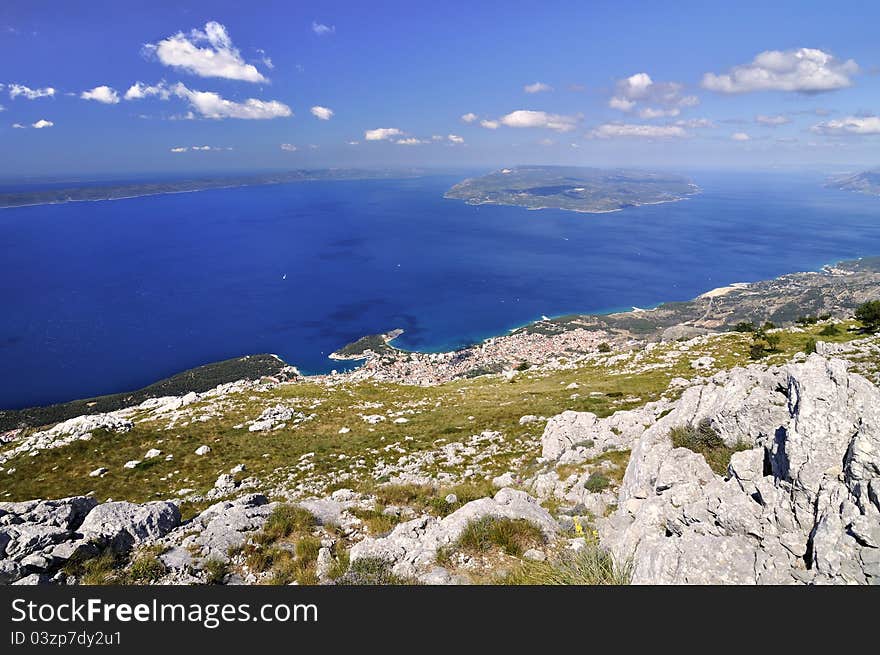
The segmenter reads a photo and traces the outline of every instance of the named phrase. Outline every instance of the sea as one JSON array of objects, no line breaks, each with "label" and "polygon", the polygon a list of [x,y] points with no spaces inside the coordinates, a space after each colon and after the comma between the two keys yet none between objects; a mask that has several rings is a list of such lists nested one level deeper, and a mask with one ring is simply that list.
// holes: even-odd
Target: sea
[{"label": "sea", "polygon": [[880,198],[824,188],[821,174],[690,172],[702,192],[683,201],[596,214],[471,204],[442,197],[464,174],[398,179],[305,182],[141,197],[129,199],[0,209],[0,409],[19,408],[135,389],[197,365],[252,353],[275,353],[307,374],[357,365],[328,359],[329,353],[362,336],[403,328],[397,346],[426,352],[449,350],[503,333],[544,316],[649,308],[665,301],[685,300],[716,287],[818,268],[842,260],[880,254]]}]

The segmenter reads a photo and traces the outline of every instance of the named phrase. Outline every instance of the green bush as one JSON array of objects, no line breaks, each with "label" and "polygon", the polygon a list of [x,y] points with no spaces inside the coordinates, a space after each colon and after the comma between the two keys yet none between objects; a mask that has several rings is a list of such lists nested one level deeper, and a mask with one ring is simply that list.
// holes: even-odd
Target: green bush
[{"label": "green bush", "polygon": [[808,355],[816,352],[817,344],[816,339],[811,337],[807,341],[804,348],[804,352]]},{"label": "green bush", "polygon": [[727,446],[708,419],[703,419],[697,425],[690,424],[673,428],[670,432],[670,437],[675,448],[685,448],[702,455],[712,470],[719,475],[725,475],[733,452],[751,448],[748,444],[740,443],[733,447]]},{"label": "green bush", "polygon": [[148,584],[157,581],[167,570],[164,564],[159,558],[163,547],[145,549],[135,555],[126,572],[126,583],[133,584]]},{"label": "green bush", "polygon": [[880,300],[874,300],[862,304],[856,309],[854,315],[857,320],[862,323],[866,331],[873,333],[880,330]]},{"label": "green bush", "polygon": [[606,353],[611,352],[612,348],[607,342],[603,342],[598,345],[598,352],[602,353]]},{"label": "green bush", "polygon": [[584,484],[585,489],[593,493],[601,492],[607,488],[610,484],[610,480],[604,475],[597,472],[592,473]]},{"label": "green bush", "polygon": [[751,321],[741,321],[732,326],[731,330],[737,332],[747,333],[756,331],[758,329],[755,323]]},{"label": "green bush", "polygon": [[829,324],[824,326],[823,326],[819,333],[820,336],[835,336],[840,333],[840,329],[837,325],[833,324]]}]

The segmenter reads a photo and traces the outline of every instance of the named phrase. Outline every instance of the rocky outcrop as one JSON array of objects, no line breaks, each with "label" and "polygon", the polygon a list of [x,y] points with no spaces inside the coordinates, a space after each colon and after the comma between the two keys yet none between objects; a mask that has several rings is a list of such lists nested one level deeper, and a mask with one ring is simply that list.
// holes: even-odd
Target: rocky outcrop
[{"label": "rocky outcrop", "polygon": [[591,412],[566,411],[549,419],[544,430],[541,440],[542,449],[541,456],[547,461],[563,463],[576,463],[598,455],[610,449],[628,449],[648,425],[652,424],[667,407],[666,402],[653,402],[635,410],[619,411],[606,418],[599,418]]},{"label": "rocky outcrop", "polygon": [[540,528],[548,540],[553,540],[559,528],[552,516],[525,492],[506,488],[501,490],[492,498],[484,498],[470,502],[443,519],[425,516],[400,524],[386,537],[364,539],[351,549],[350,557],[352,562],[367,558],[376,558],[388,562],[393,573],[402,577],[419,579],[427,583],[435,584],[449,581],[435,565],[438,549],[455,543],[470,522],[489,517],[528,520]]},{"label": "rocky outcrop", "polygon": [[126,502],[109,502],[96,506],[85,518],[79,529],[85,539],[96,543],[100,543],[120,553],[129,551],[133,546],[147,540],[156,539],[163,536],[179,525],[181,516],[177,505],[167,501],[158,501],[141,504]]},{"label": "rocky outcrop", "polygon": [[0,466],[14,457],[23,453],[36,453],[40,451],[61,447],[77,441],[91,439],[93,431],[102,430],[116,432],[125,432],[131,429],[133,425],[131,421],[116,414],[111,413],[81,416],[59,423],[50,429],[36,433],[23,439],[12,448],[0,453]]},{"label": "rocky outcrop", "polygon": [[[688,389],[671,412],[646,429],[635,445],[619,494],[619,508],[601,527],[602,541],[619,560],[632,559],[634,583],[880,583],[880,391],[864,378],[847,370],[846,362],[813,354],[805,362],[765,370],[754,366],[717,375],[706,384]],[[745,449],[733,455],[725,478],[714,474],[701,455],[673,446],[669,434],[671,428],[706,419],[728,445]]]}]

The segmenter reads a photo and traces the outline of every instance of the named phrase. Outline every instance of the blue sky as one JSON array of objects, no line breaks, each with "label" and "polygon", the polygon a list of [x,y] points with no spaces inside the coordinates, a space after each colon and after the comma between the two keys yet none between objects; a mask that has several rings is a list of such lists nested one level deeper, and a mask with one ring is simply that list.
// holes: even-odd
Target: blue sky
[{"label": "blue sky", "polygon": [[4,0],[0,12],[0,176],[199,171],[340,166],[491,166],[536,163],[694,168],[814,166],[831,170],[880,165],[880,52],[876,34],[880,3],[774,2],[380,2],[57,2],[48,7],[30,1]]}]

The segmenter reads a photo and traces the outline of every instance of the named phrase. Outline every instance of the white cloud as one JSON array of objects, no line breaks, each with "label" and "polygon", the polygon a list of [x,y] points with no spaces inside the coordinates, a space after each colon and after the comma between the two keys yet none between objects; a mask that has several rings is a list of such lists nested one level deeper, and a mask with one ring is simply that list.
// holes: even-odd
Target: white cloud
[{"label": "white cloud", "polygon": [[188,147],[172,147],[171,149],[170,147],[170,152],[175,153],[180,153],[188,151]]},{"label": "white cloud", "polygon": [[8,85],[9,96],[12,100],[19,96],[23,96],[27,99],[32,100],[43,97],[52,97],[56,94],[56,90],[51,87],[33,89],[23,85],[13,83]]},{"label": "white cloud", "polygon": [[859,117],[852,116],[839,119],[837,119],[817,124],[811,127],[811,131],[822,134],[837,135],[873,135],[880,134],[880,116],[869,116]]},{"label": "white cloud", "polygon": [[347,145],[354,146],[359,145],[359,142],[357,141],[349,141],[348,140]]},{"label": "white cloud", "polygon": [[801,48],[796,50],[766,51],[757,55],[751,63],[733,67],[727,74],[705,73],[701,85],[707,89],[724,93],[740,93],[771,90],[811,93],[824,92],[851,86],[851,76],[859,72],[859,67],[853,59],[842,61],[819,49]]},{"label": "white cloud", "polygon": [[487,129],[496,130],[499,126],[499,122],[494,120],[481,120],[480,123],[481,126]]},{"label": "white cloud", "polygon": [[365,140],[370,141],[377,141],[386,140],[392,137],[403,135],[403,132],[397,128],[375,128],[377,129],[367,130],[364,133]]},{"label": "white cloud", "polygon": [[116,104],[120,102],[119,94],[113,89],[105,85],[101,85],[87,91],[83,91],[79,97],[83,99],[96,101],[105,104]]},{"label": "white cloud", "polygon": [[687,136],[687,132],[680,125],[668,125],[664,126],[640,124],[607,123],[597,127],[590,132],[589,136],[596,138],[613,138],[624,137],[647,138],[679,138]]},{"label": "white cloud", "polygon": [[505,126],[517,128],[544,128],[562,132],[567,132],[575,129],[579,117],[554,114],[549,114],[543,111],[521,110],[517,110],[506,115],[500,118],[499,122]]},{"label": "white cloud", "polygon": [[553,91],[553,87],[547,84],[540,82],[534,82],[536,83],[525,85],[523,88],[524,92],[531,94]]},{"label": "white cloud", "polygon": [[312,21],[312,30],[316,35],[321,36],[329,35],[335,33],[335,25],[328,25]]},{"label": "white cloud", "polygon": [[0,111],[5,111],[5,107],[2,105],[0,105]]},{"label": "white cloud", "polygon": [[284,143],[280,144],[280,149],[284,151],[290,152],[294,152],[298,150],[297,146],[293,144],[287,143]]},{"label": "white cloud", "polygon": [[680,110],[676,107],[667,109],[646,107],[639,111],[639,116],[644,119],[651,119],[665,117],[674,117],[680,115]]},{"label": "white cloud", "polygon": [[695,118],[691,119],[677,120],[674,125],[692,129],[707,128],[715,127],[715,125],[711,120],[704,118]]},{"label": "white cloud", "polygon": [[399,139],[394,143],[401,145],[418,145],[423,143],[422,141],[416,138],[411,137],[407,138]]},{"label": "white cloud", "polygon": [[233,46],[225,26],[215,21],[211,21],[205,24],[204,30],[192,29],[188,35],[181,32],[160,41],[156,44],[145,44],[144,51],[155,56],[164,65],[180,69],[202,77],[214,77],[253,82],[269,82],[254,65],[245,63],[238,49]]},{"label": "white cloud", "polygon": [[235,102],[222,98],[218,93],[191,90],[181,83],[177,83],[172,90],[176,96],[187,100],[194,109],[206,118],[216,119],[231,118],[259,120],[293,116],[293,112],[286,104],[276,101],[266,101],[250,98],[242,102]]},{"label": "white cloud", "polygon": [[334,114],[334,111],[328,108],[320,106],[313,106],[310,110],[311,114],[317,118],[325,121],[330,119]]},{"label": "white cloud", "polygon": [[641,72],[622,79],[616,83],[615,92],[609,101],[609,107],[625,112],[631,111],[640,103],[650,103],[661,107],[646,107],[640,110],[640,116],[646,119],[675,116],[680,113],[680,108],[693,106],[699,103],[699,99],[692,95],[682,96],[683,85],[676,82],[655,82],[647,73]]},{"label": "white cloud", "polygon": [[41,129],[50,127],[55,126],[53,122],[45,119],[41,119],[32,124],[32,127],[36,129]]},{"label": "white cloud", "polygon": [[155,85],[151,86],[138,81],[129,88],[124,95],[124,100],[135,100],[142,99],[153,96],[157,96],[164,100],[168,99],[170,95],[170,91],[164,81],[161,81]]},{"label": "white cloud", "polygon": [[272,60],[266,53],[263,49],[258,48],[257,51],[261,58],[262,63],[269,69],[271,70],[275,68],[274,64]]},{"label": "white cloud", "polygon": [[464,138],[460,136],[453,134],[449,134],[447,138],[451,142],[455,144],[463,144],[464,142]]},{"label": "white cloud", "polygon": [[18,129],[27,129],[25,125],[18,123],[13,123],[12,126],[13,128]]},{"label": "white cloud", "polygon": [[762,125],[775,127],[776,126],[787,124],[791,122],[791,118],[782,114],[777,115],[757,115],[755,118],[755,122]]},{"label": "white cloud", "polygon": [[611,108],[626,112],[631,111],[636,104],[635,102],[622,97],[614,96],[610,99],[608,104]]},{"label": "white cloud", "polygon": [[738,141],[742,142],[751,140],[751,137],[747,133],[743,132],[738,132],[731,134],[731,140]]},{"label": "white cloud", "polygon": [[471,123],[477,120],[478,116],[473,112],[469,112],[461,115],[461,120],[466,123]]}]

